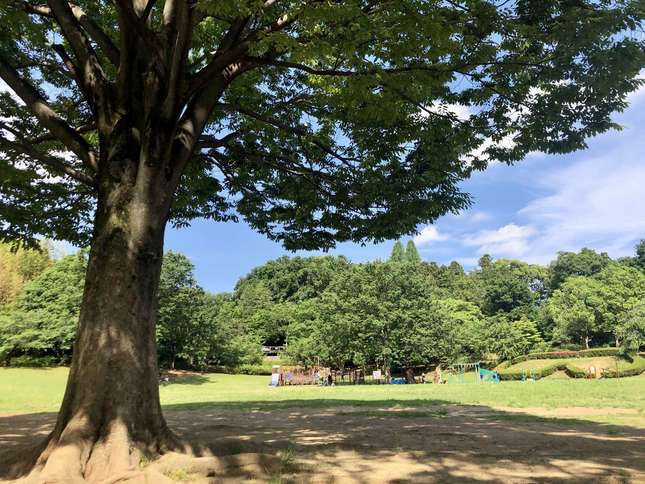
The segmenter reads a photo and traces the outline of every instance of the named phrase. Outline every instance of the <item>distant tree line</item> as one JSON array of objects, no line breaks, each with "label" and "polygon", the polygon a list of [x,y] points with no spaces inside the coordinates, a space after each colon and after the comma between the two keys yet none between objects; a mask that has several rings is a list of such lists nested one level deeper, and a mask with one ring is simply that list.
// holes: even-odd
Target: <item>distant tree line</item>
[{"label": "distant tree line", "polygon": [[[78,321],[88,257],[86,249],[54,260],[49,245],[39,250],[20,250],[13,252],[0,245],[0,293],[4,298],[0,307],[0,360],[6,364],[57,364],[69,362]],[[232,316],[237,305],[229,294],[210,294],[196,283],[193,264],[184,255],[169,251],[164,257],[158,299],[157,341],[160,364],[171,368],[178,364],[193,368],[204,368],[210,365],[236,366],[261,362],[262,356],[259,336],[251,333]]]},{"label": "distant tree line", "polygon": [[[579,252],[561,252],[548,267],[509,259],[495,260],[484,254],[475,269],[467,273],[457,261],[444,266],[422,260],[412,240],[405,246],[397,240],[389,260],[355,264],[344,257],[281,257],[254,269],[237,283],[233,293],[211,294],[196,283],[193,264],[183,255],[172,251],[165,254],[159,292],[157,337],[161,365],[203,368],[213,365],[232,367],[261,361],[261,345],[286,345],[285,357],[295,363],[307,365],[318,363],[338,368],[369,366],[392,369],[428,364],[487,359],[507,359],[533,351],[618,346],[631,353],[645,344],[645,240],[637,245],[635,256],[612,260],[607,254],[584,248]],[[88,252],[83,251],[54,260],[46,246],[41,251],[21,250],[15,253],[0,245],[0,358],[6,363],[44,359],[64,363],[70,358],[82,294]]]}]

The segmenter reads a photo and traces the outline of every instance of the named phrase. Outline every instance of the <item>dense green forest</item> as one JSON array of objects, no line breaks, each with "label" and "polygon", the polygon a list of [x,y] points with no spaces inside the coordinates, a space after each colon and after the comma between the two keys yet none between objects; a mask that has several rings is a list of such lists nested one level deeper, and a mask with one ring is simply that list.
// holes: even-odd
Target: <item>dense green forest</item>
[{"label": "dense green forest", "polygon": [[[617,346],[630,353],[645,344],[645,240],[638,243],[634,256],[613,260],[607,254],[584,248],[579,253],[561,252],[548,267],[519,261],[482,256],[476,269],[466,272],[458,262],[442,265],[422,260],[412,240],[405,246],[397,241],[388,260],[356,264],[343,257],[281,257],[254,269],[239,281],[232,293],[212,294],[200,287],[195,279],[193,265],[185,255],[169,251],[164,258],[158,301],[157,337],[161,365],[202,369],[211,366],[233,367],[261,362],[261,344],[286,345],[285,358],[300,365],[316,362],[338,368],[367,365],[391,368],[482,359],[504,360],[533,351]],[[64,364],[70,359],[80,307],[88,255],[86,250],[62,257],[53,257],[51,245],[43,245],[42,250],[12,250],[0,245],[0,359],[6,365]]]}]

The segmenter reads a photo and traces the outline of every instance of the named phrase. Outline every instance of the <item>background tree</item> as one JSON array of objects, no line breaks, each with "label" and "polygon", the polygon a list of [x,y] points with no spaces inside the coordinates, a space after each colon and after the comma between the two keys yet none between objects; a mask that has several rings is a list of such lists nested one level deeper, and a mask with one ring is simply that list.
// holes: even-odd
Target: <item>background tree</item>
[{"label": "background tree", "polygon": [[593,250],[584,247],[579,253],[569,252],[559,252],[556,260],[552,262],[549,268],[551,273],[550,284],[551,290],[555,290],[560,287],[569,276],[590,276],[599,272],[609,264],[611,260],[605,252],[599,254]]},{"label": "background tree", "polygon": [[32,280],[52,264],[52,255],[51,245],[46,243],[41,242],[39,250],[29,249],[19,247],[15,250],[8,244],[0,242],[0,306],[15,302],[22,291],[26,283]]},{"label": "background tree", "polygon": [[635,256],[631,257],[624,257],[618,260],[622,263],[636,268],[645,273],[645,239],[641,239],[635,248]]},{"label": "background tree", "polygon": [[390,256],[389,261],[395,263],[401,263],[405,261],[405,250],[401,241],[397,240],[394,245]]},{"label": "background tree", "polygon": [[411,263],[419,263],[423,261],[420,256],[416,246],[413,240],[409,240],[406,246],[405,254],[405,258],[406,262]]},{"label": "background tree", "polygon": [[159,357],[174,369],[178,357],[187,356],[191,340],[194,340],[199,329],[194,318],[200,302],[204,296],[204,291],[198,287],[194,275],[194,266],[186,256],[170,251],[164,257],[160,278],[159,289],[159,306],[157,320],[157,337]]},{"label": "background tree", "polygon": [[297,302],[317,297],[323,292],[335,276],[349,267],[350,263],[345,257],[322,256],[306,257],[288,257],[284,256],[266,263],[253,269],[248,275],[240,279],[236,285],[235,294],[240,295],[247,286],[260,282],[269,290],[272,301],[277,303],[284,302]]},{"label": "background tree", "polygon": [[67,360],[74,342],[81,303],[87,262],[87,251],[81,251],[74,255],[67,256],[58,261],[28,283],[9,316],[0,321],[0,353],[6,358],[15,355],[28,353],[34,355],[52,355],[60,362]]},{"label": "background tree", "polygon": [[[330,248],[339,240],[382,240],[413,232],[417,225],[466,207],[471,199],[459,190],[458,183],[493,160],[513,163],[531,151],[566,152],[585,147],[585,139],[614,126],[609,114],[625,107],[625,94],[637,88],[645,55],[641,36],[642,9],[633,1],[518,2],[495,4],[483,0],[461,3],[432,1],[299,3],[228,1],[87,1],[47,0],[46,5],[26,0],[10,0],[0,5],[0,76],[13,92],[0,96],[0,199],[0,238],[33,241],[38,234],[91,246],[78,334],[68,385],[57,424],[38,463],[47,479],[88,478],[102,480],[131,468],[141,447],[161,451],[177,443],[165,424],[159,404],[155,339],[156,298],[162,261],[165,223],[184,225],[196,216],[218,220],[245,219],[252,227],[292,249]],[[472,109],[467,123],[450,109],[451,103]]]},{"label": "background tree", "polygon": [[488,315],[494,315],[500,313],[508,313],[512,320],[519,319],[523,314],[535,318],[538,306],[545,299],[547,292],[547,272],[543,267],[514,260],[500,259],[489,265],[478,273],[484,293],[482,310]]},{"label": "background tree", "polygon": [[549,316],[555,323],[554,338],[564,341],[576,341],[588,348],[591,340],[603,335],[603,324],[606,307],[601,284],[597,280],[581,276],[569,277],[559,289],[555,291],[549,300],[546,308]]},{"label": "background tree", "polygon": [[637,353],[645,344],[645,303],[641,301],[629,310],[618,330],[618,336],[622,347],[626,353]]},{"label": "background tree", "polygon": [[487,351],[496,355],[499,360],[508,360],[518,356],[526,354],[540,349],[543,342],[538,332],[536,323],[524,317],[516,321],[509,320],[504,314],[499,314],[488,319],[487,326],[481,334],[482,339]]},{"label": "background tree", "polygon": [[602,315],[604,332],[608,335],[612,335],[617,347],[621,344],[620,338],[622,324],[629,319],[628,315],[634,307],[645,301],[645,274],[636,269],[625,267],[619,264],[612,263],[594,277],[599,283],[602,288],[602,297],[606,308]]}]

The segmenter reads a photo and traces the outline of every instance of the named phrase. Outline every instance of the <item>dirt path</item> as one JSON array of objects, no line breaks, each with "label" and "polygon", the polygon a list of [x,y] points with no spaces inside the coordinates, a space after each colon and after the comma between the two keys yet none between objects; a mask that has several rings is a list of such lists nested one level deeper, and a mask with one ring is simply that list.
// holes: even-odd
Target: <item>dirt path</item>
[{"label": "dirt path", "polygon": [[[277,482],[399,483],[404,482],[645,482],[645,430],[570,420],[557,420],[533,415],[575,415],[581,409],[561,409],[554,411],[535,409],[520,411],[516,409],[493,410],[487,407],[446,405],[419,409],[381,409],[369,407],[338,407],[327,409],[309,409],[299,408],[245,411],[216,409],[166,412],[170,426],[193,445],[194,453],[204,458],[191,461],[178,456],[170,456],[153,466],[175,480],[186,482],[238,482],[248,479]],[[0,417],[0,476],[7,475],[2,473],[2,462],[32,446],[52,427],[53,413]],[[586,409],[583,411],[633,413],[627,409]],[[214,455],[220,456],[217,473],[214,469]]]}]

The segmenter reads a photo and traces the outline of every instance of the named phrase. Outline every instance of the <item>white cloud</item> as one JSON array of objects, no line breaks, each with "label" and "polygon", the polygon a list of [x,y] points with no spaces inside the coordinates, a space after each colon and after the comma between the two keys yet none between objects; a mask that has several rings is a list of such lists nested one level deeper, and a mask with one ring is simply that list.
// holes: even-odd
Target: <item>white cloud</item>
[{"label": "white cloud", "polygon": [[414,243],[419,246],[427,245],[433,242],[447,240],[448,236],[444,234],[440,234],[437,228],[430,225],[423,228],[414,238]]},{"label": "white cloud", "polygon": [[610,153],[603,157],[586,160],[575,164],[546,179],[544,183],[550,190],[551,194],[532,200],[518,214],[539,228],[539,235],[532,243],[531,258],[538,262],[545,262],[553,258],[558,250],[577,250],[586,246],[606,251],[615,256],[631,254],[636,241],[645,235],[645,191],[642,184],[645,179],[645,166],[640,161],[640,157],[635,146],[632,153],[624,152]]},{"label": "white cloud", "polygon": [[616,134],[597,148],[590,151],[593,157],[583,158],[546,174],[547,165],[553,163],[552,158],[540,159],[540,177],[531,180],[531,189],[544,194],[529,201],[514,215],[514,223],[466,235],[462,240],[464,245],[475,247],[478,254],[489,253],[496,257],[518,257],[531,262],[546,264],[555,258],[558,251],[579,251],[583,246],[607,252],[613,257],[631,255],[638,240],[645,237],[645,188],[645,166],[642,162],[642,147],[635,140],[645,136],[641,127],[628,122],[626,131]]},{"label": "white cloud", "polygon": [[476,233],[464,236],[463,241],[465,245],[477,247],[476,252],[479,254],[489,254],[495,257],[518,257],[523,255],[527,252],[529,245],[529,240],[535,233],[535,229],[530,226],[522,226],[514,224],[509,224],[494,230],[483,230]]}]

